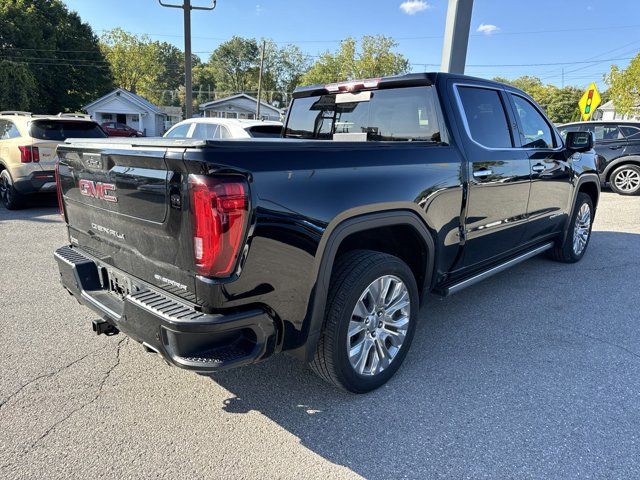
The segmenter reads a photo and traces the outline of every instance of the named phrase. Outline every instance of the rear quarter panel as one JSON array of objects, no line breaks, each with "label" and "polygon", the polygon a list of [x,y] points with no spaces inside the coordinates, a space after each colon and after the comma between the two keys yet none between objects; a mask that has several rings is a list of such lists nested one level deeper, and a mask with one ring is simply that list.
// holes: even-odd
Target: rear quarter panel
[{"label": "rear quarter panel", "polygon": [[459,221],[462,202],[462,160],[454,147],[415,143],[351,143],[282,141],[278,142],[243,142],[240,150],[234,141],[218,142],[208,151],[186,151],[187,167],[197,173],[205,168],[224,171],[227,165],[241,165],[250,181],[252,208],[247,250],[240,275],[231,282],[215,285],[201,281],[196,284],[198,298],[214,308],[235,308],[241,306],[263,306],[282,322],[286,333],[284,349],[296,348],[305,341],[304,325],[322,254],[318,249],[321,239],[329,234],[340,222],[357,215],[387,210],[402,209],[414,211],[428,227],[441,251],[437,252],[438,270],[448,270],[459,250]]}]

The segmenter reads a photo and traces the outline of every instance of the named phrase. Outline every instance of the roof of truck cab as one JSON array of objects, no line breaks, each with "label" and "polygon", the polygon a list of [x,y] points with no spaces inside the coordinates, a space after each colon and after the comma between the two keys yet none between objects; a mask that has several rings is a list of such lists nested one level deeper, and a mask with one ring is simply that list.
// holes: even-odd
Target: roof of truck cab
[{"label": "roof of truck cab", "polygon": [[[360,79],[348,80],[334,83],[343,83],[360,82],[366,80],[374,80],[378,81],[377,89],[409,87],[412,86],[430,86],[435,84],[438,79],[454,79],[462,82],[467,81],[478,81],[487,84],[492,84],[501,88],[508,87],[518,90],[517,88],[509,85],[482,78],[460,74],[441,72],[425,72],[423,73],[412,73],[401,75],[383,77],[371,79]],[[317,84],[313,85],[297,87],[293,93],[293,98],[298,98],[319,95],[326,91],[327,84]]]}]

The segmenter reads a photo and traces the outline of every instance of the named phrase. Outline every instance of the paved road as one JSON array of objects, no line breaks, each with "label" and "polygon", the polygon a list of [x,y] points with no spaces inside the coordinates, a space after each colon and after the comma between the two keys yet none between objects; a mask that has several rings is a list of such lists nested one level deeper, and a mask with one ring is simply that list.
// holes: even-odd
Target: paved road
[{"label": "paved road", "polygon": [[640,469],[640,199],[604,194],[589,252],[580,264],[568,266],[537,258],[448,299],[435,298],[421,311],[422,322],[404,367],[388,386],[367,396],[351,396],[330,389],[305,368],[283,355],[262,364],[217,375],[213,380],[171,368],[122,335],[107,338],[91,334],[91,312],[80,306],[60,288],[51,251],[65,240],[55,208],[38,206],[21,212],[0,212],[0,478],[318,478],[325,479],[360,478],[639,478]]}]

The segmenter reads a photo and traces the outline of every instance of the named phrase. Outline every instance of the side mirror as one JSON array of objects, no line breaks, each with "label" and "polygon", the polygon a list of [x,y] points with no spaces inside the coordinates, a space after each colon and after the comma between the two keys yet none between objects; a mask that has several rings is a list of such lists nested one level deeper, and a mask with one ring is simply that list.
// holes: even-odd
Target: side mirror
[{"label": "side mirror", "polygon": [[577,152],[586,152],[592,149],[594,145],[594,140],[592,132],[584,131],[571,131],[567,133],[565,142],[567,149]]}]

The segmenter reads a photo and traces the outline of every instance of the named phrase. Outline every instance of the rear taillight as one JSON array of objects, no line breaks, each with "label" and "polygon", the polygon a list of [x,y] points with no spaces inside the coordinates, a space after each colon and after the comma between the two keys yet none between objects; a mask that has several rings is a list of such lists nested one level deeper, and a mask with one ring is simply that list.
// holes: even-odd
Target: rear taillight
[{"label": "rear taillight", "polygon": [[245,181],[229,177],[209,177],[194,175],[189,175],[189,184],[191,208],[193,219],[193,240],[195,263],[198,274],[211,277],[223,277],[231,274],[236,263],[242,241],[248,214],[248,188]]},{"label": "rear taillight", "polygon": [[59,161],[60,160],[56,159],[55,166],[55,176],[57,195],[58,205],[59,209],[59,213],[66,219],[63,202],[62,195],[62,189],[60,177],[59,172]]},{"label": "rear taillight", "polygon": [[21,153],[21,163],[30,163],[34,162],[36,163],[40,161],[39,151],[38,147],[26,146],[18,146]]}]

